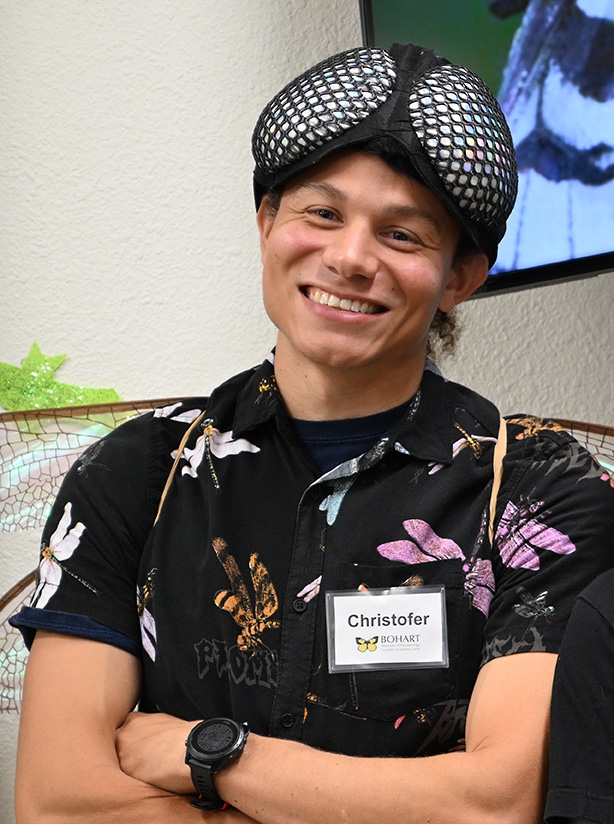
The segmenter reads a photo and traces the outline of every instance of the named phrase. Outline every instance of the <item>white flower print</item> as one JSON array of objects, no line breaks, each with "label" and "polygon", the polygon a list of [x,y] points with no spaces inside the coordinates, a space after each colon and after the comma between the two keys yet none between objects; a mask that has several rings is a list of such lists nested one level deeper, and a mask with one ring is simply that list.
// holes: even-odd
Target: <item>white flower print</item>
[{"label": "white flower print", "polygon": [[140,629],[143,649],[154,663],[156,659],[156,652],[157,632],[155,620],[151,612],[148,608],[152,600],[154,594],[155,584],[154,580],[157,569],[153,568],[148,574],[145,582],[142,587],[137,585],[136,595],[137,611],[139,618]]},{"label": "white flower print", "polygon": [[154,618],[147,608],[143,608],[142,613],[139,618],[141,633],[142,644],[145,651],[154,663],[156,658],[156,650],[157,632]]},{"label": "white flower print", "polygon": [[69,501],[64,508],[64,513],[55,531],[51,536],[48,547],[43,547],[41,560],[39,566],[39,582],[31,603],[32,607],[44,608],[57,590],[61,580],[63,569],[62,562],[71,557],[78,545],[85,528],[83,524],[79,522],[69,529],[72,518],[72,505]]},{"label": "white flower print", "polygon": [[181,412],[177,415],[173,415],[174,411],[182,406],[181,401],[167,406],[157,408],[152,415],[159,418],[168,417],[172,420],[189,424],[193,422],[198,416],[202,414],[202,410],[198,409],[192,409]]},{"label": "white flower print", "polygon": [[[261,449],[244,438],[233,439],[232,431],[221,432],[210,424],[206,429],[205,433],[198,438],[194,449],[184,448],[184,456],[190,465],[182,467],[182,475],[188,474],[196,479],[197,471],[208,449],[216,457],[221,459],[230,455],[234,455],[244,452],[258,453]],[[177,452],[173,451],[172,458],[176,457]]]},{"label": "white flower print", "polygon": [[[470,441],[464,436],[453,443],[452,452],[452,458],[454,459],[459,455],[462,450],[471,445]],[[495,437],[487,436],[471,435],[470,438],[477,444],[491,442],[496,443],[497,439]],[[432,475],[441,470],[446,465],[441,463],[430,462],[428,475]]]},{"label": "white flower print", "polygon": [[175,410],[181,406],[181,402],[175,402],[175,403],[162,407],[156,408],[153,413],[153,417],[156,418],[170,417]]}]

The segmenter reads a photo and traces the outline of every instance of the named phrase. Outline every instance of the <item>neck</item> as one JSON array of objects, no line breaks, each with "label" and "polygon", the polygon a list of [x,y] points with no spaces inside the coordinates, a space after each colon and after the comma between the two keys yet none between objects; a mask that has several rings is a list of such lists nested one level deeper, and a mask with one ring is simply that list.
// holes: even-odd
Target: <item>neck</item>
[{"label": "neck", "polygon": [[403,369],[393,370],[383,370],[379,364],[357,368],[337,368],[294,357],[279,339],[275,356],[275,375],[278,388],[290,415],[303,420],[337,420],[362,417],[386,411],[402,404],[410,399],[418,390],[424,370],[424,357],[412,367],[406,363]]}]

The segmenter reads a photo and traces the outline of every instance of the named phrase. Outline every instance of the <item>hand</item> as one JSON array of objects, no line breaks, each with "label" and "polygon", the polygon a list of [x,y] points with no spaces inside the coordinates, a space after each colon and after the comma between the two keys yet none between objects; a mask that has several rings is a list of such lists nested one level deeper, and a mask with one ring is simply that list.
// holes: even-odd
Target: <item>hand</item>
[{"label": "hand", "polygon": [[185,742],[189,732],[198,721],[187,721],[162,713],[150,713],[130,712],[123,724],[116,732],[116,749],[122,771],[133,778],[175,794],[188,795],[195,793],[189,768],[185,763]]}]

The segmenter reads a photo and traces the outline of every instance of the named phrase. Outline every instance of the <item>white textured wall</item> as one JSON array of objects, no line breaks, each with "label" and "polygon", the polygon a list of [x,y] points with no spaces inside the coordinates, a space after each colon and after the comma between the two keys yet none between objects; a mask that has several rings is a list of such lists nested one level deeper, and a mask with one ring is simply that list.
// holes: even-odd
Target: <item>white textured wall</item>
[{"label": "white textured wall", "polygon": [[520,412],[614,425],[614,272],[593,278],[551,285],[515,294],[494,296],[468,302],[463,308],[464,331],[454,360],[445,365],[445,372],[452,378],[468,385],[495,401],[504,414]]},{"label": "white textured wall", "polygon": [[[18,365],[35,339],[46,354],[69,354],[57,378],[78,385],[113,387],[126,400],[208,392],[222,378],[261,359],[274,339],[260,306],[259,265],[251,192],[250,133],[262,105],[285,81],[323,56],[361,42],[357,0],[130,0],[0,0],[0,360]],[[465,311],[467,333],[448,374],[491,396],[506,411],[528,411],[612,423],[614,274],[594,280],[472,302]],[[30,532],[9,538],[0,533],[1,593],[35,565],[39,535]],[[0,715],[0,822],[9,824],[15,717]]]},{"label": "white textured wall", "polygon": [[[0,360],[18,365],[36,339],[45,354],[69,354],[57,378],[74,384],[115,388],[124,400],[206,392],[223,378],[262,359],[275,338],[261,309],[258,252],[251,192],[250,134],[263,103],[288,79],[330,53],[360,43],[359,9],[356,0],[228,0],[0,0],[0,350]],[[36,565],[38,534],[0,535],[1,593]],[[0,823],[10,824],[16,716],[0,715]]]}]

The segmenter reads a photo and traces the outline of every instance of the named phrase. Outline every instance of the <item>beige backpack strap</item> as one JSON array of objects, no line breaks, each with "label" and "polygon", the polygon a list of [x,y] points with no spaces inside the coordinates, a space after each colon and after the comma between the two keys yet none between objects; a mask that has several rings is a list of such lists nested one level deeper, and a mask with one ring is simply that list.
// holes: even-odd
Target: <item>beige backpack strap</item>
[{"label": "beige backpack strap", "polygon": [[503,468],[503,459],[506,453],[507,447],[507,428],[505,419],[501,417],[498,435],[493,457],[493,482],[490,499],[489,518],[489,524],[488,528],[490,543],[493,544],[494,534],[494,523],[497,503],[497,499],[501,481]]},{"label": "beige backpack strap", "polygon": [[163,490],[161,496],[158,509],[154,523],[155,526],[160,516],[163,504],[168,493],[186,444],[192,432],[204,418],[207,410],[205,409],[191,424],[185,433],[180,443],[172,466],[168,476]]}]

